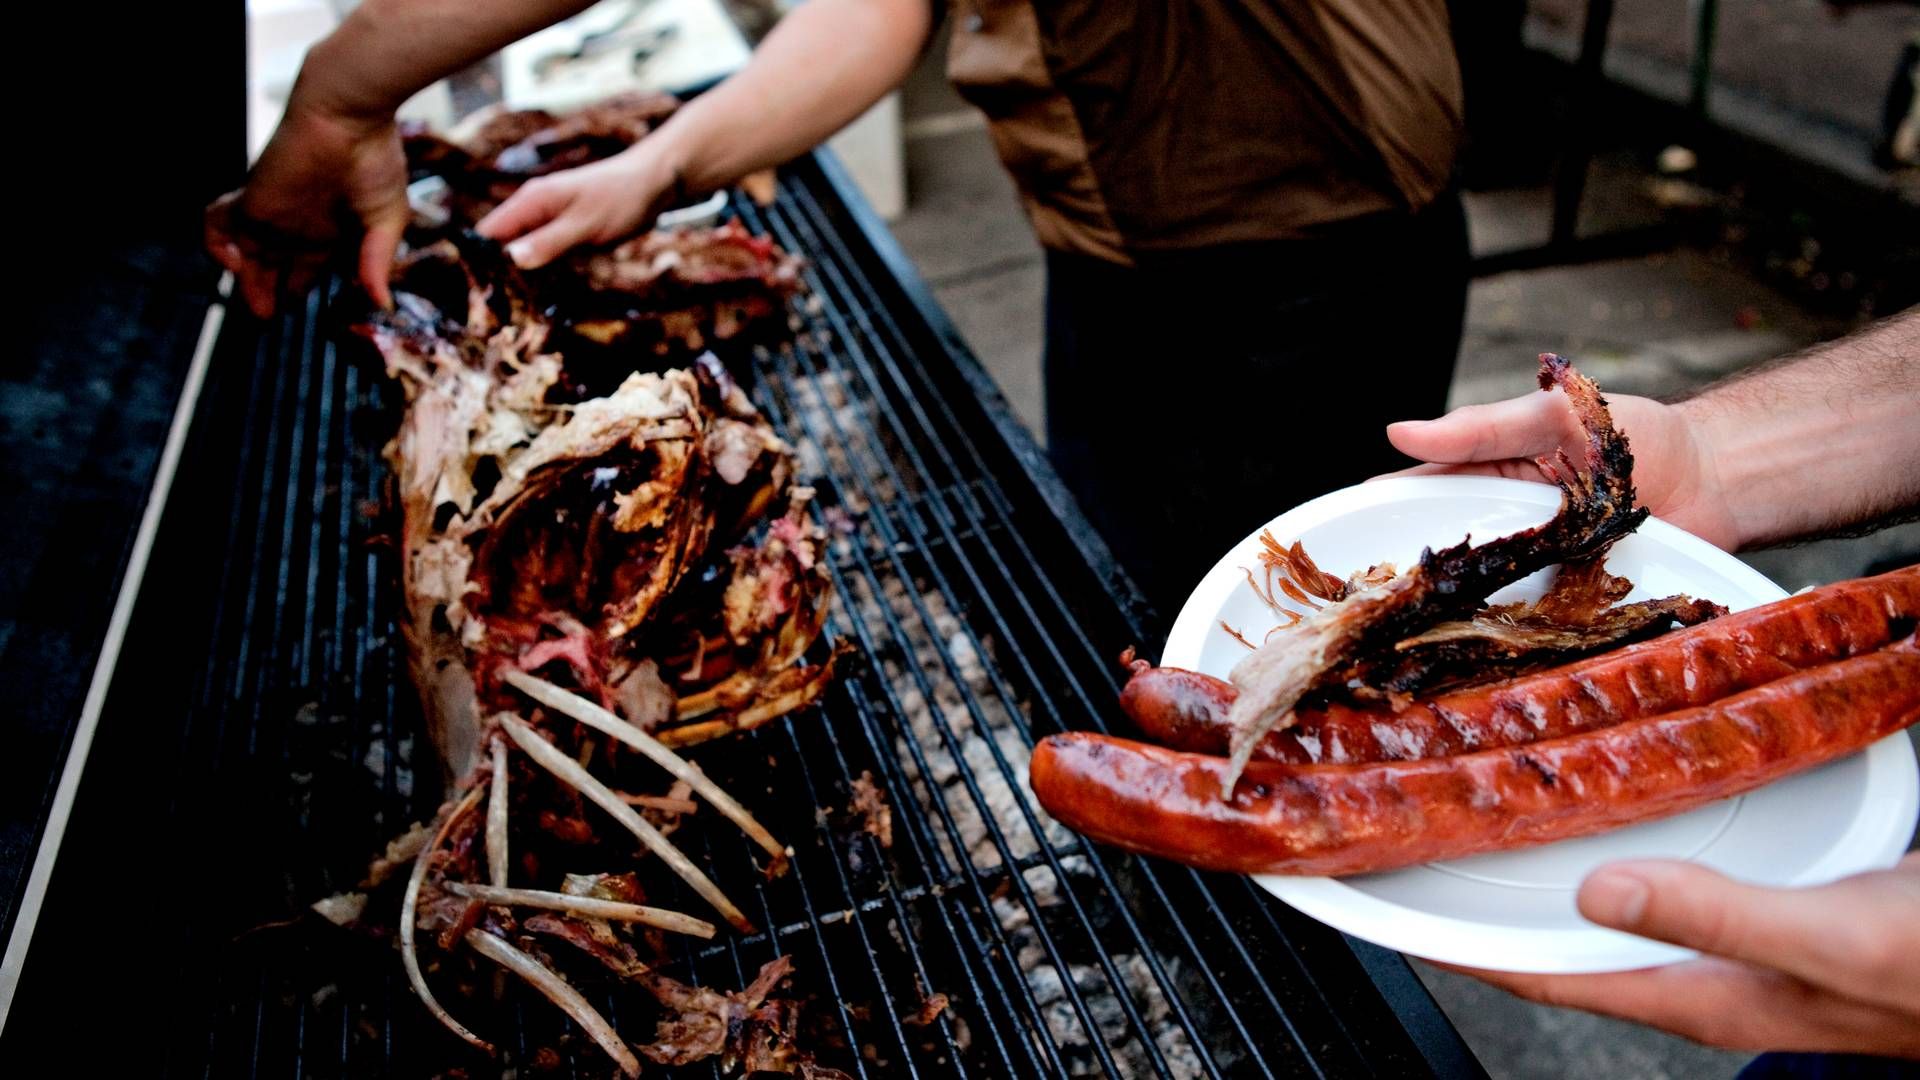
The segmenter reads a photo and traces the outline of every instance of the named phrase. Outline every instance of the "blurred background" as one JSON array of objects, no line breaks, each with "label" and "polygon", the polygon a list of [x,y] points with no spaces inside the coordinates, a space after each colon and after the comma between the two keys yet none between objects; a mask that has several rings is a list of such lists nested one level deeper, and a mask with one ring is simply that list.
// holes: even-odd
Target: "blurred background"
[{"label": "blurred background", "polygon": [[[1467,97],[1468,144],[1461,167],[1477,270],[1450,407],[1508,397],[1529,388],[1539,351],[1566,353],[1612,392],[1672,397],[1745,367],[1833,337],[1920,300],[1920,14],[1914,3],[1815,0],[1457,0],[1452,15]],[[1029,429],[1042,440],[1042,255],[978,113],[955,93],[945,77],[948,25],[941,24],[908,82],[832,142]],[[784,10],[780,0],[608,0],[409,101],[403,115],[444,126],[485,103],[565,109],[628,87],[693,87],[733,71]],[[248,145],[255,153],[269,135],[306,47],[332,27],[351,0],[253,0],[249,5]],[[1871,535],[1751,554],[1749,561],[1790,589],[1858,574],[1920,553],[1920,523]],[[1356,327],[1355,357],[1368,346]]]}]

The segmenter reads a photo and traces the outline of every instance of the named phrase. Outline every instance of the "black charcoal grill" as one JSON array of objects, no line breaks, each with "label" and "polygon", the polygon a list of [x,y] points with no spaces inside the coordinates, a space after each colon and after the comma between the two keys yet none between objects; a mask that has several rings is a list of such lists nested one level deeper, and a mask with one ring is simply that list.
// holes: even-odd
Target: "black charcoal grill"
[{"label": "black charcoal grill", "polygon": [[[1349,940],[1272,901],[1248,882],[1093,847],[1043,817],[1025,790],[1025,757],[1035,738],[1065,728],[1120,726],[1117,653],[1128,644],[1158,645],[1154,620],[885,230],[829,155],[787,167],[772,207],[733,200],[745,223],[811,260],[799,346],[762,359],[755,398],[816,479],[819,512],[856,523],[831,564],[839,596],[828,631],[861,653],[819,708],[697,754],[704,767],[796,849],[792,873],[770,883],[756,872],[747,843],[713,813],[698,814],[676,837],[763,929],[684,947],[668,973],[699,983],[737,989],[773,956],[791,953],[821,1062],[863,1077],[1479,1075],[1478,1066],[1399,957]],[[89,1075],[286,1077],[488,1075],[490,1066],[444,1033],[412,998],[391,948],[294,919],[314,899],[351,886],[387,839],[430,813],[442,794],[393,622],[399,601],[391,525],[378,503],[399,395],[314,300],[267,325],[228,309],[0,1046],[0,1061],[65,1061]],[[555,1076],[605,1076],[602,1056],[543,1003],[516,991],[502,1013],[452,1005],[530,1077],[542,1047],[560,1050]],[[849,784],[870,772],[894,810],[894,843],[884,850],[848,816]],[[630,1000],[602,1002],[631,1039],[634,1012]],[[918,1014],[936,993],[950,1005],[928,1022]]]}]

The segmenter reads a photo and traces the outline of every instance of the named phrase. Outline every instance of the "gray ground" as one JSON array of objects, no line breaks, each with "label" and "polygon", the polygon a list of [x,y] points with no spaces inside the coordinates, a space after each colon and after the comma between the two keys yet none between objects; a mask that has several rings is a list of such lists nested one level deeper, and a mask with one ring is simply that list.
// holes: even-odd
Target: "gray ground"
[{"label": "gray ground", "polygon": [[[1528,389],[1539,351],[1566,352],[1615,393],[1674,394],[1766,358],[1845,332],[1849,326],[1815,318],[1735,266],[1686,250],[1647,258],[1511,274],[1474,283],[1453,400],[1454,405],[1502,398]],[[1030,427],[1038,432],[1043,408],[1040,374],[1042,274],[1039,252],[979,121],[940,79],[938,50],[910,80],[906,98],[910,208],[895,230],[968,340]],[[1479,983],[1420,965],[1421,975],[1493,1076],[1521,1078],[1577,1076],[1710,1079],[1736,1073],[1747,1057],[1713,1051],[1638,1027],[1520,1002]],[[1920,525],[1907,525],[1864,539],[1831,541],[1753,554],[1748,560],[1787,589],[1857,575],[1879,558],[1920,550]],[[1483,253],[1544,238],[1548,211],[1543,190],[1470,197],[1474,244]],[[1589,196],[1590,224],[1627,224],[1646,217],[1646,177],[1601,161]]]}]

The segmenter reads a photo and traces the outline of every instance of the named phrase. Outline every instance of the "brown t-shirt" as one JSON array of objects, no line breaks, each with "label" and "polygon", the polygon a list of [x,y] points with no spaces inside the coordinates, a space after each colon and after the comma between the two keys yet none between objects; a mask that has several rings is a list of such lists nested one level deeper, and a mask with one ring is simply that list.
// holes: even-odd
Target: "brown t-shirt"
[{"label": "brown t-shirt", "polygon": [[1133,253],[1306,236],[1313,227],[1373,212],[1424,207],[1447,186],[1462,128],[1460,83],[1444,0],[1013,0],[953,0],[949,74],[963,96],[986,113],[997,151],[1019,185],[1036,232],[1047,247],[1131,263]]}]

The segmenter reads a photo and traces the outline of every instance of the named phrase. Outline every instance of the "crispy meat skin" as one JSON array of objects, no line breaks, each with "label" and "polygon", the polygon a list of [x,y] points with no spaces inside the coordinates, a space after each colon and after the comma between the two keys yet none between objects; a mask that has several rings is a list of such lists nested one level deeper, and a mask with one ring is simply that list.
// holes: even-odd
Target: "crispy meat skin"
[{"label": "crispy meat skin", "polygon": [[443,137],[418,124],[402,125],[402,142],[412,179],[435,175],[446,181],[454,196],[452,209],[457,223],[471,225],[529,179],[616,155],[659,126],[678,106],[678,100],[666,94],[632,93],[619,95],[560,116],[541,110],[502,111],[487,117],[471,132]]},{"label": "crispy meat skin", "polygon": [[1597,387],[1558,356],[1542,354],[1540,380],[1543,391],[1557,384],[1566,392],[1587,435],[1584,474],[1562,453],[1557,462],[1540,461],[1541,468],[1563,493],[1562,507],[1547,523],[1474,547],[1468,539],[1439,551],[1425,550],[1416,565],[1383,583],[1348,594],[1276,635],[1233,668],[1232,679],[1241,692],[1232,709],[1232,762],[1223,779],[1228,791],[1264,735],[1292,723],[1294,706],[1307,694],[1337,686],[1346,667],[1374,650],[1385,649],[1438,623],[1472,613],[1491,592],[1548,565],[1597,556],[1644,521],[1648,511],[1634,508],[1631,452],[1624,436],[1615,430]]},{"label": "crispy meat skin", "polygon": [[[553,347],[568,357],[569,391],[580,398],[605,394],[633,371],[683,365],[706,349],[725,349],[736,368],[746,362],[754,345],[773,347],[788,334],[787,300],[801,290],[800,260],[734,222],[714,227],[647,232],[608,249],[580,252],[531,274],[518,293],[535,302],[549,324]],[[676,103],[659,95],[627,95],[561,117],[535,110],[498,114],[465,138],[443,138],[419,128],[408,129],[404,139],[413,178],[437,177],[446,183],[437,208],[418,212],[407,239],[422,249],[443,238],[456,241],[470,261],[489,248],[484,282],[517,279],[498,247],[469,233],[473,225],[529,178],[619,152],[670,113]],[[443,291],[429,291],[429,298],[442,310],[455,310]]]},{"label": "crispy meat skin", "polygon": [[[647,683],[631,676],[641,657],[619,643],[644,628],[679,587],[777,505],[792,484],[792,455],[720,364],[707,361],[687,371],[631,375],[606,396],[568,401],[566,365],[547,345],[548,330],[519,275],[494,245],[470,236],[444,240],[402,261],[393,310],[367,312],[358,329],[376,345],[410,399],[399,435],[389,449],[399,481],[410,653],[432,733],[452,776],[462,775],[476,763],[479,726],[495,665],[508,662],[532,671],[560,661],[566,678],[610,706],[647,704]],[[769,535],[780,573],[760,572],[734,592],[756,609],[782,615],[742,626],[703,651],[710,671],[739,670],[722,702],[699,701],[699,712],[719,722],[755,705],[759,723],[816,699],[830,671],[804,668],[805,693],[761,694],[755,687],[791,688],[780,678],[818,636],[830,590],[818,558],[826,537],[799,512],[809,493],[802,489]],[[655,697],[635,722],[656,726],[665,719]],[[721,556],[737,570],[746,548]],[[433,301],[411,290],[418,281],[433,293]]]},{"label": "crispy meat skin", "polygon": [[558,321],[567,351],[582,363],[642,366],[711,349],[770,344],[788,332],[788,300],[802,290],[801,260],[783,251],[767,237],[751,234],[736,221],[714,227],[651,231],[608,250],[582,252],[540,276],[543,300],[566,316]]},{"label": "crispy meat skin", "polygon": [[1537,601],[1486,606],[1466,619],[1444,622],[1351,665],[1341,681],[1360,684],[1351,691],[1355,697],[1403,697],[1441,689],[1475,685],[1538,670],[1621,645],[1658,636],[1677,624],[1689,627],[1726,613],[1723,606],[1683,595],[1611,606],[1631,590],[1631,582],[1605,573],[1603,557],[1592,557],[1563,565],[1550,590]]}]

